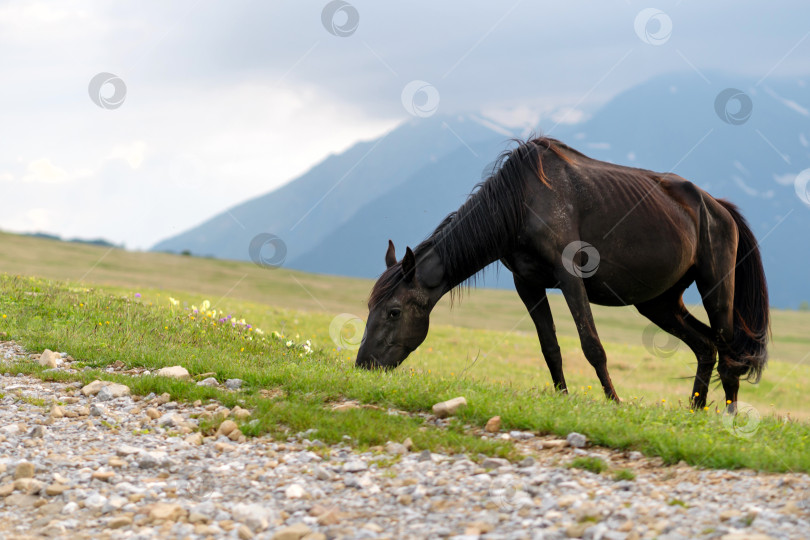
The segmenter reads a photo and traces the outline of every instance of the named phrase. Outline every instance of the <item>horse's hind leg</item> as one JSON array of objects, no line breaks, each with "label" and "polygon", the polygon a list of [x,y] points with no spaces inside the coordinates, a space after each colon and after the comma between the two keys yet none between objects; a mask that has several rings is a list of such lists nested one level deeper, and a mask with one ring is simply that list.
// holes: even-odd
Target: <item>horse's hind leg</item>
[{"label": "horse's hind leg", "polygon": [[561,282],[560,286],[577,328],[583,352],[590,363],[594,368],[607,397],[616,401],[620,401],[611,380],[607,369],[605,352],[597,333],[585,287],[582,279],[569,274],[563,269],[557,276]]},{"label": "horse's hind leg", "polygon": [[739,387],[739,377],[745,370],[738,367],[733,360],[732,353],[728,344],[733,337],[733,315],[735,254],[726,249],[714,254],[711,266],[702,269],[700,277],[696,280],[710,323],[714,342],[719,352],[717,371],[723,387],[728,408],[732,412],[737,399]]},{"label": "horse's hind leg", "polygon": [[650,301],[636,305],[638,311],[662,329],[686,343],[696,356],[698,364],[691,399],[692,407],[698,410],[705,406],[709,387],[710,378],[716,362],[717,350],[711,337],[711,329],[693,317],[683,304],[682,295],[683,289],[678,287]]},{"label": "horse's hind leg", "polygon": [[524,279],[515,274],[514,281],[518,294],[526,307],[535,325],[544,358],[548,366],[555,388],[566,394],[567,389],[562,367],[562,358],[556,335],[555,328],[545,289],[533,285]]}]

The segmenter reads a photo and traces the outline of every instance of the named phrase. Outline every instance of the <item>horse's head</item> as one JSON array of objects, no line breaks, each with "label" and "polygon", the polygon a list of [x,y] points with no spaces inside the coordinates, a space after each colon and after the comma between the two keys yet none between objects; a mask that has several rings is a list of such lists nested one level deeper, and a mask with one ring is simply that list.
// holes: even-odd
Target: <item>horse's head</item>
[{"label": "horse's head", "polygon": [[356,366],[368,369],[375,368],[393,369],[402,363],[426,338],[429,326],[429,314],[437,299],[435,297],[436,287],[429,287],[424,278],[433,273],[429,255],[426,259],[426,266],[417,271],[416,258],[412,250],[408,247],[402,261],[397,263],[393,243],[389,241],[389,245],[385,258],[387,268],[375,285],[369,301],[369,314],[364,335],[356,360]]}]

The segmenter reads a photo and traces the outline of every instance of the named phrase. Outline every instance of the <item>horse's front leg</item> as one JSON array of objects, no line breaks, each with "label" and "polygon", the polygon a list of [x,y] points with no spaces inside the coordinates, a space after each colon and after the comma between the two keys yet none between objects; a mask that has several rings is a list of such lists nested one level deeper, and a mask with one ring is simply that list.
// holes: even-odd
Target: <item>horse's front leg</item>
[{"label": "horse's front leg", "polygon": [[606,354],[598,336],[584,284],[581,278],[570,274],[563,269],[558,275],[561,283],[560,287],[576,325],[583,352],[590,363],[595,369],[597,375],[607,397],[618,402],[620,400],[611,381],[606,364]]},{"label": "horse's front leg", "polygon": [[515,274],[514,281],[518,294],[526,307],[535,325],[541,347],[541,350],[548,367],[556,390],[567,393],[567,388],[562,367],[562,360],[560,348],[557,340],[555,328],[545,288],[537,286]]}]

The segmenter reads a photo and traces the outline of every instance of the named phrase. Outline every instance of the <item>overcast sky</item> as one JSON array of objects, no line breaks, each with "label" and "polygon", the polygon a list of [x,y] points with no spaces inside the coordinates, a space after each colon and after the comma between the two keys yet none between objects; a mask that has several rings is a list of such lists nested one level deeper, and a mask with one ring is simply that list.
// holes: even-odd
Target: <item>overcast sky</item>
[{"label": "overcast sky", "polygon": [[[23,0],[0,3],[0,192],[2,199],[0,230],[43,231],[70,237],[102,237],[140,249],[198,223],[229,206],[280,186],[331,153],[340,152],[359,140],[377,137],[414,113],[477,112],[515,127],[580,120],[616,93],[663,72],[722,70],[739,75],[791,77],[810,74],[810,3],[805,1],[761,2],[717,1],[638,2],[623,0],[549,2],[533,1],[472,2],[455,0],[394,2],[361,0],[339,3],[320,1],[144,1]],[[432,86],[403,102],[403,89],[424,88],[423,80]]]}]

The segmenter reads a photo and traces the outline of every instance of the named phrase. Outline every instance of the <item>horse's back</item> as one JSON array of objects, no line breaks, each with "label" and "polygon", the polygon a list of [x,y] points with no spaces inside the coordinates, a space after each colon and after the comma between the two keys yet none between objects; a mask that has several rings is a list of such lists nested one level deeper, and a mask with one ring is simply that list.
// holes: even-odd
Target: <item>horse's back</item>
[{"label": "horse's back", "polygon": [[599,269],[592,279],[585,280],[589,295],[594,302],[612,304],[619,303],[632,304],[646,301],[662,293],[681,281],[696,261],[702,209],[706,194],[692,183],[677,175],[633,168],[580,158],[574,165],[568,179],[577,225],[576,234],[579,240],[589,243],[597,249],[600,259]]}]

